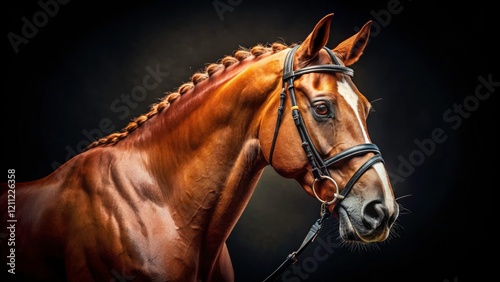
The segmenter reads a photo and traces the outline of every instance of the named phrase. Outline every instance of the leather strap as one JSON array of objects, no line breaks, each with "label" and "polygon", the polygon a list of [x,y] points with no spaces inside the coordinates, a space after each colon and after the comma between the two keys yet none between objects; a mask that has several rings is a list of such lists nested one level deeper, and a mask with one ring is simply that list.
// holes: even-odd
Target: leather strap
[{"label": "leather strap", "polygon": [[330,215],[328,211],[325,211],[321,216],[311,227],[308,233],[302,243],[297,250],[289,254],[287,257],[279,267],[265,279],[264,278],[263,282],[276,281],[277,278],[281,276],[281,275],[289,266],[297,261],[296,257],[301,254],[308,245],[316,238],[320,231],[323,223],[326,218]]}]

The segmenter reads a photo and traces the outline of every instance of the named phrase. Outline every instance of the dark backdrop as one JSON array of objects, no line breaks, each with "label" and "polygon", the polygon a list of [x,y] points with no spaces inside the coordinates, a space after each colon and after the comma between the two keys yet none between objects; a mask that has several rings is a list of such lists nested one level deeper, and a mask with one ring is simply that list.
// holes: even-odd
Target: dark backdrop
[{"label": "dark backdrop", "polygon": [[[2,181],[6,178],[6,168],[15,168],[18,181],[37,179],[47,174],[84,146],[103,120],[108,120],[119,130],[132,118],[143,113],[167,91],[172,91],[198,70],[237,49],[280,40],[291,43],[303,40],[320,18],[331,12],[335,13],[329,46],[333,47],[371,19],[375,21],[370,42],[361,60],[354,67],[356,86],[374,103],[375,111],[369,118],[370,136],[381,149],[392,177],[395,193],[403,207],[396,234],[388,242],[367,250],[338,245],[336,223],[332,219],[283,281],[484,281],[487,274],[496,274],[487,256],[496,256],[497,233],[490,228],[498,226],[492,215],[498,183],[486,181],[494,176],[498,154],[493,134],[499,127],[492,114],[497,107],[500,74],[493,61],[497,61],[498,24],[492,19],[492,9],[476,1],[460,5],[437,6],[434,2],[404,0],[366,1],[274,1],[221,0],[214,1],[135,1],[106,4],[93,1],[70,1],[50,7],[44,19],[42,6],[35,1],[18,1],[2,5],[5,31],[3,45],[4,62],[3,131]],[[318,217],[319,204],[292,181],[281,178],[267,168],[251,201],[228,241],[237,281],[260,281],[275,269],[289,253],[298,247],[313,221]],[[166,74],[155,88],[147,92],[143,100],[124,108],[120,97],[141,83],[149,68],[158,66]],[[27,21],[34,23],[34,15],[38,29],[23,28]],[[314,248],[321,248],[322,257],[314,256]]]}]

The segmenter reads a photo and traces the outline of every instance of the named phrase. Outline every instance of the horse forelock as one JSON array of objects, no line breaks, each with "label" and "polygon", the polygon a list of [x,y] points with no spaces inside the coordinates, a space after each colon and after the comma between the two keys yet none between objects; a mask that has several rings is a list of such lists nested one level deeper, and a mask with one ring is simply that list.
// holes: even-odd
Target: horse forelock
[{"label": "horse forelock", "polygon": [[289,46],[283,42],[278,42],[278,41],[271,44],[258,44],[250,48],[241,47],[235,51],[233,55],[227,55],[215,63],[208,64],[203,71],[199,71],[195,73],[190,77],[188,82],[184,83],[177,88],[175,92],[165,92],[165,96],[157,103],[151,105],[149,111],[145,114],[139,116],[131,121],[119,132],[112,133],[93,142],[84,149],[88,150],[101,145],[112,145],[125,138],[132,132],[143,124],[152,117],[159,113],[170,106],[172,102],[187,92],[195,88],[195,86],[201,82],[206,80],[215,74],[229,67],[240,63],[244,60],[252,56],[257,60],[264,54],[271,53],[275,53],[294,46],[295,44]]}]

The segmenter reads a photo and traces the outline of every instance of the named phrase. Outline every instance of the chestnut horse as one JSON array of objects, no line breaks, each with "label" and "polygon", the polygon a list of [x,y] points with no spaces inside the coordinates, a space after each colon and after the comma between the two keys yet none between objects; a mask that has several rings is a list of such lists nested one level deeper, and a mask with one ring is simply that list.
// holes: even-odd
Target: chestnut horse
[{"label": "chestnut horse", "polygon": [[[370,142],[366,121],[371,105],[353,83],[351,65],[358,61],[368,43],[371,21],[367,22],[359,31],[332,49],[325,47],[329,37],[332,13],[321,19],[301,44],[287,45],[279,42],[239,50],[193,75],[190,80],[152,106],[149,112],[134,119],[123,130],[95,141],[83,152],[73,157],[48,176],[32,182],[16,183],[15,194],[15,275],[28,281],[114,281],[117,273],[137,281],[234,281],[234,274],[228,250],[225,243],[249,201],[265,167],[271,165],[282,177],[295,179],[307,193],[319,200],[324,214],[331,214],[339,220],[340,235],[343,240],[364,243],[381,242],[387,238],[399,212],[386,169],[377,147]],[[7,185],[2,184],[2,222],[9,222]],[[12,248],[2,241],[2,258],[6,258]]]}]

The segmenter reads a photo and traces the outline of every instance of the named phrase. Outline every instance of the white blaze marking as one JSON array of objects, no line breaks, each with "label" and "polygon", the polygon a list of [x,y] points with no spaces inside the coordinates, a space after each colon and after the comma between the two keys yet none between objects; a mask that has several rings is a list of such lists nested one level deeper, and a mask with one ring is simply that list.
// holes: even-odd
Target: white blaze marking
[{"label": "white blaze marking", "polygon": [[383,164],[379,162],[375,164],[374,163],[373,167],[379,176],[383,184],[384,199],[385,201],[384,205],[387,207],[389,214],[393,214],[394,212],[394,206],[393,204],[395,200],[388,181],[389,178],[386,170]]},{"label": "white blaze marking", "polygon": [[351,107],[356,116],[357,120],[362,132],[364,139],[365,142],[368,143],[370,142],[366,131],[359,115],[358,106],[358,100],[359,100],[357,95],[350,86],[347,81],[343,77],[342,81],[337,82],[338,90],[338,91],[344,98]]},{"label": "white blaze marking", "polygon": [[[337,82],[338,89],[338,93],[344,97],[344,98],[351,107],[358,121],[358,123],[363,135],[365,143],[370,143],[367,132],[363,125],[358,109],[358,102],[359,100],[357,95],[350,86],[344,77],[342,80]],[[382,182],[385,202],[385,205],[388,209],[391,214],[394,210],[393,204],[394,200],[390,187],[388,180],[388,175],[383,164],[379,162],[373,165],[373,167],[379,176]]]}]

